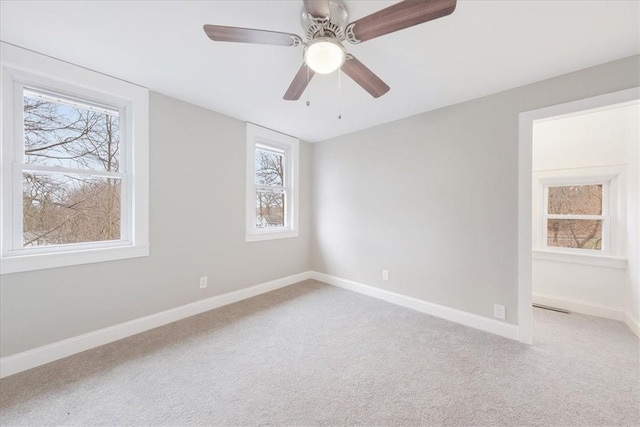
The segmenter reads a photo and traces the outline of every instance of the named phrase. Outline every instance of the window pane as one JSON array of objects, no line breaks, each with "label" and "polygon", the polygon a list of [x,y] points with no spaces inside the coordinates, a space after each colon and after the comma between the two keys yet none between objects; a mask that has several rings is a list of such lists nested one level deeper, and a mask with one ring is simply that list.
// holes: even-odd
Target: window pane
[{"label": "window pane", "polygon": [[574,248],[591,249],[602,250],[602,220],[553,219],[548,221],[547,234],[547,246]]},{"label": "window pane", "polygon": [[25,163],[30,164],[119,172],[119,118],[117,112],[81,104],[75,101],[25,90],[23,98],[24,102],[24,129]]},{"label": "window pane", "polygon": [[580,186],[556,186],[548,188],[548,214],[567,214],[590,215],[602,215],[602,185],[582,185]]},{"label": "window pane", "polygon": [[262,191],[258,191],[256,194],[256,228],[284,227],[284,219],[285,197],[284,193]]},{"label": "window pane", "polygon": [[120,179],[56,174],[23,173],[23,243],[24,247],[116,240],[120,239]]},{"label": "window pane", "polygon": [[282,186],[284,185],[284,155],[274,152],[256,149],[255,167],[256,171],[256,179],[255,183],[259,185]]}]

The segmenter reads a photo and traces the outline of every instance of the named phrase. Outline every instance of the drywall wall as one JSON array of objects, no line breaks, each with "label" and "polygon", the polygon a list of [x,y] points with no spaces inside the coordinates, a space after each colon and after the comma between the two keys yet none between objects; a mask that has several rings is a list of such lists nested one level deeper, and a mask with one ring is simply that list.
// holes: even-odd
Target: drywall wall
[{"label": "drywall wall", "polygon": [[[637,196],[627,190],[628,175],[637,176],[637,162],[631,161],[632,157],[628,151],[638,144],[637,122],[640,115],[640,106],[636,103],[612,108],[600,109],[570,116],[546,120],[533,124],[533,186],[539,185],[537,172],[542,172],[579,174],[581,170],[612,166],[619,170],[617,197],[620,207],[617,217],[617,257],[627,258],[627,231],[629,222],[638,222],[637,216],[627,216],[627,203],[637,204]],[[630,284],[626,265],[616,267],[584,263],[590,261],[584,257],[579,265],[564,258],[554,260],[547,254],[544,259],[537,259],[534,253],[533,268],[533,286],[534,302],[556,306],[587,314],[594,314],[618,320],[624,320]],[[533,219],[538,220],[537,203],[534,202]]]},{"label": "drywall wall", "polygon": [[532,269],[533,301],[536,303],[569,310],[575,312],[623,321],[625,313],[626,297],[628,293],[628,273],[626,268],[617,268],[605,266],[579,264],[571,262],[553,261],[546,259],[539,259],[533,258]]},{"label": "drywall wall", "polygon": [[[0,324],[1,356],[5,356],[220,294],[309,270],[309,223],[310,149],[307,143],[300,143],[300,238],[245,243],[245,123],[156,93],[150,93],[150,257],[5,275],[1,276]],[[199,276],[208,276],[208,289],[199,289]]]},{"label": "drywall wall", "polygon": [[[639,86],[640,82],[639,56],[635,56],[401,120],[312,145],[313,177],[312,194],[313,226],[312,267],[317,271],[492,318],[494,303],[506,305],[506,322],[517,323],[518,119],[519,113],[575,100]],[[381,269],[390,270],[389,281],[382,281]]]},{"label": "drywall wall", "polygon": [[628,291],[626,298],[626,321],[633,324],[632,329],[640,335],[640,114],[627,123],[628,142],[627,151],[627,158],[629,166],[627,177],[627,190],[628,194],[627,209],[627,227]]},{"label": "drywall wall", "polygon": [[634,139],[631,130],[632,123],[637,122],[640,108],[637,104],[624,105],[613,108],[598,109],[580,114],[573,114],[568,116],[544,120],[534,123],[532,152],[533,158],[533,171],[581,168],[599,166],[627,165],[628,161],[627,149],[633,143],[628,139]]}]

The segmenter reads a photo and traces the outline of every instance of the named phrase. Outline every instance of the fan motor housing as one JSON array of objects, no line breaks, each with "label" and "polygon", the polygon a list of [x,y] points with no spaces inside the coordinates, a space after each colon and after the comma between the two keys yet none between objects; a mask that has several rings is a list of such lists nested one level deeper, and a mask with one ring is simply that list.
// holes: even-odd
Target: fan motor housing
[{"label": "fan motor housing", "polygon": [[333,37],[341,40],[345,40],[345,28],[348,23],[348,10],[343,0],[329,0],[330,13],[328,19],[318,19],[311,16],[303,6],[302,12],[302,24],[307,40],[310,41],[320,37]]}]

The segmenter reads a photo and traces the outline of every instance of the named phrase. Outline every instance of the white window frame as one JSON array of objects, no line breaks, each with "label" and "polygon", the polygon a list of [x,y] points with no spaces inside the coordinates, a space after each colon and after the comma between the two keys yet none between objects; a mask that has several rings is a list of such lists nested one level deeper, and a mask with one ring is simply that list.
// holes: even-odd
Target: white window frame
[{"label": "white window frame", "polygon": [[[583,168],[534,172],[534,178],[533,205],[534,209],[533,236],[534,245],[533,252],[534,259],[553,261],[571,262],[583,264],[608,266],[616,268],[626,268],[624,234],[626,205],[625,207],[624,166]],[[548,219],[593,219],[602,220],[602,250],[558,247],[547,245],[547,223]],[[573,185],[602,185],[602,215],[556,215],[548,213],[548,188],[558,186],[571,186]]]},{"label": "white window frame", "polygon": [[[298,226],[299,186],[299,139],[250,123],[246,123],[246,232],[245,241],[249,242],[298,237],[299,233]],[[258,147],[275,150],[284,153],[285,169],[283,190],[285,195],[285,223],[283,227],[271,227],[263,229],[256,228],[256,202],[255,155]]]},{"label": "white window frame", "polygon": [[[0,100],[0,118],[2,125],[0,160],[2,171],[0,175],[0,186],[2,193],[0,200],[0,227],[2,234],[0,241],[0,273],[4,274],[145,256],[149,256],[148,205],[148,90],[144,88],[83,68],[7,44],[2,42],[2,61],[0,65],[2,92]],[[24,88],[56,94],[90,104],[108,107],[119,111],[121,155],[119,172],[85,171],[60,167],[37,166],[29,169],[47,170],[51,172],[90,175],[100,177],[116,177],[121,179],[121,239],[116,241],[92,242],[23,248],[22,243],[22,173],[24,169],[23,96]]]}]

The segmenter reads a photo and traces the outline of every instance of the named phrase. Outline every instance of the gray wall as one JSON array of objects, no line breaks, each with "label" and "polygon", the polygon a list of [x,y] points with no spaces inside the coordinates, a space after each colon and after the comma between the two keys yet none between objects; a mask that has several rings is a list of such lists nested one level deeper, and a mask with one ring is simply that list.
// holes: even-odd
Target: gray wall
[{"label": "gray wall", "polygon": [[[518,114],[522,112],[633,87],[640,86],[640,56],[636,56],[408,118],[313,145],[312,159],[313,165],[312,207],[313,215],[312,266],[314,270],[484,316],[493,317],[493,303],[506,304],[508,322],[517,324]],[[382,268],[390,269],[390,281],[381,281]]]},{"label": "gray wall", "polygon": [[[635,322],[637,326],[640,322],[640,143],[637,139],[634,144],[629,137],[629,144],[627,148],[628,160],[630,166],[627,171],[627,189],[628,193],[627,208],[627,229],[628,239],[627,243],[628,271],[627,316],[627,321]],[[638,135],[639,131],[637,122],[630,131]]]},{"label": "gray wall", "polygon": [[[309,270],[310,146],[302,141],[300,147],[300,238],[244,243],[245,199],[245,124],[239,121],[156,93],[150,93],[150,257],[6,275],[1,276],[0,321],[1,357],[216,295]],[[199,276],[209,277],[208,289],[199,290]]]},{"label": "gray wall", "polygon": [[[308,270],[315,270],[490,317],[493,303],[506,304],[509,323],[517,322],[517,174],[518,112],[525,111],[640,85],[640,65],[638,56],[420,115],[310,146],[301,142],[300,238],[244,243],[244,220],[245,128],[243,122],[154,93],[150,97],[150,206],[151,256],[144,258],[5,275],[0,278],[0,356],[5,356],[205,298]],[[198,277],[208,275],[209,288],[198,289]],[[381,281],[381,268],[390,269],[390,282]]]}]

